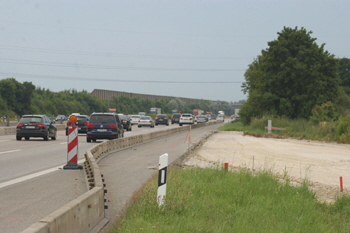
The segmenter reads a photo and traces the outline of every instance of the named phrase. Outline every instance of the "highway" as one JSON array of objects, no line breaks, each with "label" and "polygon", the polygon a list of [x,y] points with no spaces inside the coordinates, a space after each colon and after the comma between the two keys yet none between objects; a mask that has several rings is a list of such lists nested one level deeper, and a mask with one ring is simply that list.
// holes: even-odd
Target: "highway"
[{"label": "highway", "polygon": [[[67,138],[63,131],[58,131],[57,140],[53,141],[52,140],[46,141],[34,138],[28,141],[16,141],[15,135],[0,135],[0,211],[0,232],[20,232],[41,219],[87,191],[84,175],[82,170],[63,170],[62,167],[67,163]],[[134,130],[125,132],[125,137],[131,136],[174,127],[180,127],[176,124],[170,126],[159,125],[154,128],[132,126]],[[87,143],[85,135],[79,135],[79,159],[82,159],[85,152],[88,148],[92,147],[95,143]],[[143,156],[140,152],[138,156]]]}]

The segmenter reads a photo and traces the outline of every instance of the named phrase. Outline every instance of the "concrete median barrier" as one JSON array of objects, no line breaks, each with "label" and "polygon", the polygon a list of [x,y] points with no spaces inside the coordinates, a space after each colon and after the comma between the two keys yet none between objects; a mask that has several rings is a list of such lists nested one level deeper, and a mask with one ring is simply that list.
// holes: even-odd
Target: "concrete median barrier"
[{"label": "concrete median barrier", "polygon": [[[58,232],[73,233],[97,232],[100,230],[108,223],[108,207],[105,202],[104,195],[106,191],[104,189],[103,179],[98,164],[98,162],[106,156],[119,150],[138,144],[142,143],[175,133],[188,130],[190,126],[185,126],[183,127],[173,128],[169,130],[164,130],[126,138],[122,138],[106,141],[90,148],[84,155],[85,156],[84,169],[87,186],[89,191],[59,209],[23,231],[21,233],[60,233]],[[215,124],[216,122],[205,123],[192,125],[192,128],[196,128],[208,125]]]}]

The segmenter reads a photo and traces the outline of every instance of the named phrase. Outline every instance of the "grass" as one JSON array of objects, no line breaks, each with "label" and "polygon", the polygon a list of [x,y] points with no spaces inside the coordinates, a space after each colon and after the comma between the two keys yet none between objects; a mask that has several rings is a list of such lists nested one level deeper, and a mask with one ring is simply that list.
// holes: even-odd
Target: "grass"
[{"label": "grass", "polygon": [[266,128],[268,123],[268,119],[272,121],[272,127],[284,128],[286,130],[276,130],[272,131],[273,134],[284,135],[289,137],[302,138],[306,138],[325,141],[348,142],[345,140],[343,140],[341,136],[335,133],[336,129],[336,125],[334,123],[326,122],[322,124],[317,124],[307,120],[302,119],[298,119],[292,120],[285,118],[280,118],[266,117],[259,119],[254,119],[250,125],[244,125],[240,122],[228,123],[218,129],[224,131],[242,131],[250,133],[268,133]]},{"label": "grass", "polygon": [[278,179],[268,172],[263,172],[255,174],[243,170],[238,172],[228,172],[222,169],[203,168],[194,168],[182,170],[169,169],[168,174],[166,203],[164,209],[158,207],[156,200],[157,186],[157,176],[152,179],[134,196],[133,201],[126,214],[109,232],[204,232],[216,233],[239,232],[348,232],[350,227],[350,198],[345,196],[341,197],[333,204],[318,203],[314,194],[308,190],[306,182],[299,187],[294,187],[288,184],[288,180],[282,183]]},{"label": "grass", "polygon": [[[318,201],[314,193],[309,190],[306,180],[300,187],[291,186],[286,175],[283,182],[268,171],[253,173],[242,169],[236,172],[229,172],[219,168],[194,168],[181,170],[168,169],[167,194],[165,208],[159,208],[156,200],[158,180],[156,176],[146,183],[142,189],[134,195],[132,202],[126,213],[108,233],[133,232],[175,232],[207,233],[246,232],[341,232],[349,232],[350,226],[350,197],[346,195],[339,196],[334,203],[329,204]],[[334,134],[336,126],[330,123],[320,125],[304,120],[291,120],[280,118],[271,118],[273,127],[286,128],[282,131],[273,131],[274,134],[279,134],[291,137],[307,138],[331,141],[342,141]],[[245,126],[238,122],[225,124],[218,130],[229,131],[242,131],[252,133],[267,133],[266,127],[268,118],[254,120],[249,126]]]}]

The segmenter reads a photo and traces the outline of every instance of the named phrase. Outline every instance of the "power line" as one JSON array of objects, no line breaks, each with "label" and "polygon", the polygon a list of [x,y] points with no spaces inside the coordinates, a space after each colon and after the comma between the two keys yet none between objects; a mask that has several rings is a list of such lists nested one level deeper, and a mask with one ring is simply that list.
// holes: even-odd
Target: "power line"
[{"label": "power line", "polygon": [[209,71],[213,72],[234,71],[245,71],[242,69],[224,69],[210,68],[206,69],[188,68],[172,68],[150,67],[137,67],[115,66],[96,65],[84,64],[63,63],[57,62],[50,62],[38,61],[22,60],[8,59],[0,58],[0,62],[2,63],[21,64],[31,65],[42,66],[49,66],[64,67],[77,68],[98,69],[111,69],[122,70],[141,71],[139,70],[146,71],[203,71],[207,72]]},{"label": "power line", "polygon": [[166,55],[168,56],[162,55],[147,55],[141,54],[137,55],[127,54],[120,54],[109,52],[93,52],[79,51],[59,50],[53,49],[37,48],[17,46],[10,46],[0,45],[0,49],[5,50],[25,51],[30,52],[50,53],[59,54],[82,55],[94,56],[113,57],[121,57],[126,58],[124,57],[135,58],[145,58],[160,59],[158,58],[165,59],[188,59],[211,60],[251,60],[254,58],[242,57],[214,57],[192,56],[172,56]]},{"label": "power line", "polygon": [[103,78],[95,79],[97,78],[77,77],[60,76],[44,75],[30,74],[16,73],[4,72],[0,72],[0,74],[8,77],[11,76],[17,76],[21,77],[21,76],[34,78],[50,80],[54,79],[55,80],[59,79],[60,80],[75,80],[84,81],[111,82],[116,82],[137,83],[152,83],[171,84],[226,84],[243,83],[243,81],[170,81],[148,80],[141,80],[119,79],[111,79]]}]

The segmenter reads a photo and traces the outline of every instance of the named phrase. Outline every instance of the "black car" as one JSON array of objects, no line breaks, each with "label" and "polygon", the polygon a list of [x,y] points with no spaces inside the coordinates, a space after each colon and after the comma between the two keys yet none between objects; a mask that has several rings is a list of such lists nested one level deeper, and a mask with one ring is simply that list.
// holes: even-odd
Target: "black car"
[{"label": "black car", "polygon": [[180,120],[181,114],[179,113],[174,113],[171,118],[171,122],[172,124],[177,123],[179,123],[179,118]]},{"label": "black car", "polygon": [[86,141],[89,142],[93,141],[96,142],[97,139],[116,139],[122,137],[124,137],[124,130],[123,126],[119,117],[116,113],[108,112],[110,113],[94,113],[90,116],[90,120],[88,126]]},{"label": "black car", "polygon": [[118,114],[124,129],[128,130],[126,131],[130,131],[132,130],[132,126],[131,119],[129,116],[123,115]]},{"label": "black car", "polygon": [[32,137],[41,137],[45,140],[49,140],[50,137],[52,140],[56,140],[57,136],[57,129],[55,125],[54,124],[55,122],[50,120],[49,116],[43,115],[23,115],[21,119],[19,121],[16,128],[16,138],[17,140],[21,140],[23,136],[25,140],[29,140],[31,136]]},{"label": "black car", "polygon": [[168,118],[168,116],[164,114],[160,114],[156,116],[155,121],[155,125],[157,126],[159,124],[163,124],[167,126],[169,125]]},{"label": "black car", "polygon": [[[91,116],[85,115],[78,115],[77,117],[77,121],[75,122],[75,126],[78,127],[78,133],[87,133],[88,125],[90,117]],[[72,126],[72,122],[68,121],[66,124],[66,135],[68,135],[68,127],[71,126]]]}]

